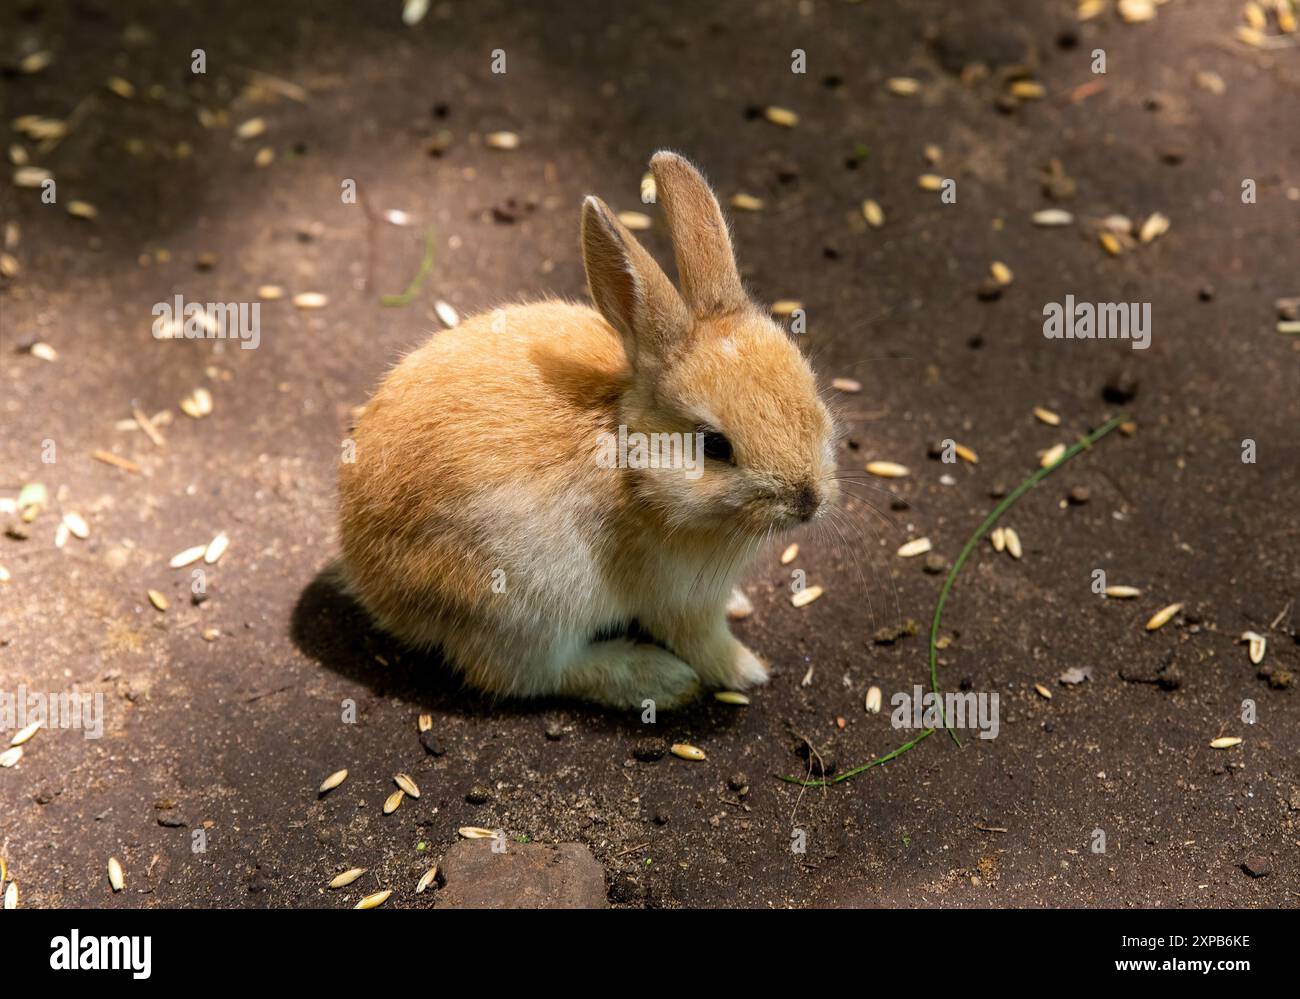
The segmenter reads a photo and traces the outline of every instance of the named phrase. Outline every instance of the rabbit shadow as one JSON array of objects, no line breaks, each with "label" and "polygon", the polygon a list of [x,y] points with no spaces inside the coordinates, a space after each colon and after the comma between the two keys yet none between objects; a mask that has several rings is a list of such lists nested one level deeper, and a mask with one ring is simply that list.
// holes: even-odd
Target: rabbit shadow
[{"label": "rabbit shadow", "polygon": [[493,697],[466,686],[439,650],[417,650],[378,629],[358,602],[344,590],[330,566],[325,567],[302,590],[291,613],[290,638],[299,651],[324,668],[382,698],[397,698],[427,712],[458,716],[467,720],[540,719],[561,714],[566,722],[582,725],[586,731],[633,738],[676,730],[729,729],[736,722],[737,712],[718,710],[718,705],[707,695],[683,709],[660,713],[656,726],[643,725],[640,712],[605,709],[579,701],[556,698],[524,699]]}]

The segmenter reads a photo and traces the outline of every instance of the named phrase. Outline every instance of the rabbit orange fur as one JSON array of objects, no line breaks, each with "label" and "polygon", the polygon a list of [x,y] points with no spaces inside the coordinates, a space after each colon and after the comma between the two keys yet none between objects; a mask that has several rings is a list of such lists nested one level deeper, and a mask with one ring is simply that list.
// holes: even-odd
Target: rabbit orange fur
[{"label": "rabbit orange fur", "polygon": [[[783,329],[743,293],[722,209],[701,175],[683,157],[660,151],[650,163],[672,238],[682,294],[602,201],[588,196],[582,208],[582,244],[588,283],[597,309],[555,301],[505,308],[438,333],[390,372],[365,408],[355,434],[355,461],[340,466],[342,565],[347,585],[383,628],[415,646],[438,646],[473,686],[499,695],[573,696],[617,707],[673,707],[693,697],[701,686],[736,689],[766,681],[767,667],[729,632],[724,606],[744,565],[772,532],[817,517],[836,497],[832,422],[807,363]],[[603,468],[596,455],[601,434],[616,434],[621,424],[631,431],[692,434],[708,429],[702,472],[690,478],[679,468]]]}]

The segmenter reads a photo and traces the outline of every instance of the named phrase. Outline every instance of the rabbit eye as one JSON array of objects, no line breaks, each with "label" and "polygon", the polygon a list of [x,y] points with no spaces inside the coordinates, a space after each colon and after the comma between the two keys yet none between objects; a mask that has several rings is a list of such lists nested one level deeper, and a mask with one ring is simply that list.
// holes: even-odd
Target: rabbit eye
[{"label": "rabbit eye", "polygon": [[707,427],[701,427],[696,430],[703,438],[703,452],[706,458],[728,463],[735,464],[733,449],[730,441],[725,435],[714,429]]}]

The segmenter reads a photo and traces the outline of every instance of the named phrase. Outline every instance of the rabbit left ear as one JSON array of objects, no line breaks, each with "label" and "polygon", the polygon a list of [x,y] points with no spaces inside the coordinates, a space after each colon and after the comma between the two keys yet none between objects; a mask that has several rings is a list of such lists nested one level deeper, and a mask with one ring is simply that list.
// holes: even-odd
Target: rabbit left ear
[{"label": "rabbit left ear", "polygon": [[747,300],[739,275],[726,221],[716,198],[703,176],[686,159],[672,152],[660,151],[651,158],[651,169],[655,180],[658,200],[666,210],[683,297],[694,315],[701,318],[731,311],[746,304]]},{"label": "rabbit left ear", "polygon": [[628,358],[634,367],[667,360],[672,351],[690,331],[690,316],[678,293],[660,267],[599,198],[590,195],[584,201],[582,217],[583,258],[592,298],[601,314],[622,336]]}]

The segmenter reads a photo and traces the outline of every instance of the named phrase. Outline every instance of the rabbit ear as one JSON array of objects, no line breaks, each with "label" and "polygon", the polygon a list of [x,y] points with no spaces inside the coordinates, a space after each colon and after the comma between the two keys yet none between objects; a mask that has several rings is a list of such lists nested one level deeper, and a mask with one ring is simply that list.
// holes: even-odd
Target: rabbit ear
[{"label": "rabbit ear", "polygon": [[675,288],[659,266],[599,198],[588,196],[584,201],[581,228],[584,264],[592,298],[602,316],[622,334],[629,360],[635,365],[654,359],[665,360],[672,349],[689,331],[690,316]]},{"label": "rabbit ear", "polygon": [[745,304],[746,298],[739,276],[727,225],[716,197],[701,174],[682,156],[661,150],[652,157],[651,168],[656,185],[657,199],[666,209],[682,293],[688,306],[698,318],[729,311]]}]

